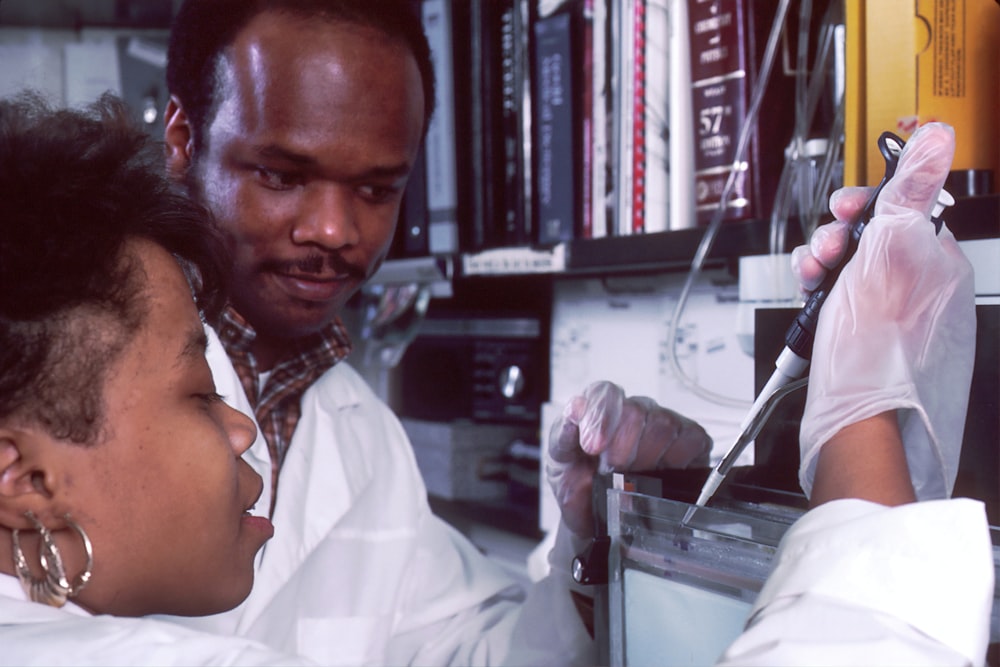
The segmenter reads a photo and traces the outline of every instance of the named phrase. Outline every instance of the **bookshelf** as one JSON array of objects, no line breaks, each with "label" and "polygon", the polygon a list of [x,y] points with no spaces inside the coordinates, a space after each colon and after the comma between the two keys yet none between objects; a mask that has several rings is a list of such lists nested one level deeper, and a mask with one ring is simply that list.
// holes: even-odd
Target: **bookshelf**
[{"label": "bookshelf", "polygon": [[[448,280],[538,274],[566,276],[687,270],[702,240],[707,221],[697,207],[698,198],[679,197],[671,181],[668,222],[643,229],[633,221],[653,218],[651,214],[633,215],[635,208],[649,205],[650,192],[640,192],[636,172],[652,183],[653,162],[637,169],[636,145],[657,121],[665,124],[661,131],[673,132],[666,157],[662,144],[654,148],[669,163],[676,162],[679,137],[701,132],[673,111],[683,106],[678,90],[704,89],[709,72],[665,91],[659,77],[682,78],[672,63],[654,62],[655,58],[690,59],[722,40],[742,40],[733,47],[741,50],[718,78],[746,80],[737,95],[729,91],[721,100],[742,99],[715,110],[723,116],[743,114],[777,4],[751,0],[720,0],[710,3],[681,0],[491,0],[492,21],[450,12],[454,54],[467,54],[470,44],[495,44],[493,32],[502,31],[501,76],[490,77],[483,63],[489,60],[451,57],[451,69],[438,74],[453,80],[452,90],[478,90],[477,96],[439,101],[452,117],[498,118],[502,115],[482,105],[503,102],[505,114],[520,114],[495,125],[454,123],[503,140],[506,166],[498,164],[495,152],[488,165],[466,160],[467,168],[454,175],[458,192],[495,188],[492,199],[504,223],[491,222],[481,205],[463,208],[459,197],[456,211],[457,239],[480,239],[434,256],[447,257],[455,268]],[[797,37],[785,37],[765,93],[758,126],[750,140],[746,162],[761,161],[755,180],[738,181],[731,199],[752,200],[742,214],[726,216],[706,260],[717,264],[771,251],[770,213],[792,128],[815,137],[838,127],[831,88],[842,83],[843,9],[841,0],[814,2],[811,16],[785,15],[786,33],[798,30]],[[949,217],[963,221],[954,230],[958,239],[997,235],[996,194],[960,199]],[[552,129],[554,112],[562,115],[553,128],[576,132],[578,145],[554,155],[538,129]],[[789,114],[805,78],[804,67],[832,73],[808,79],[811,110],[804,121]],[[658,100],[668,98],[658,120],[649,114],[650,101],[630,103],[628,91],[653,88],[659,80]],[[804,241],[796,210],[790,210],[784,244],[785,252]],[[733,117],[711,136],[711,145],[737,144]],[[574,223],[555,234],[542,233],[555,211],[573,216]],[[716,17],[731,11],[733,23],[713,34],[707,3]],[[808,220],[826,222],[825,197],[820,193]],[[683,181],[697,165],[682,161],[667,177]],[[464,7],[464,0],[418,0],[439,8]],[[562,203],[551,204],[553,178],[571,184],[558,193]],[[607,183],[603,207],[597,202],[602,183]],[[604,170],[595,165],[599,153],[607,156]],[[455,135],[456,151],[470,138]],[[592,168],[592,180],[580,172],[581,165]],[[498,168],[516,177],[497,179]],[[521,220],[519,230],[511,232],[511,220]],[[544,43],[538,39],[538,24],[543,26]],[[567,74],[566,57],[575,64]],[[450,48],[439,40],[432,48]],[[554,111],[552,98],[562,101]]]},{"label": "bookshelf", "polygon": [[[691,67],[677,66],[697,55],[688,36],[697,29],[689,20],[690,0],[490,0],[490,17],[467,16],[465,0],[421,0],[434,17],[448,16],[449,30],[444,33],[436,17],[427,24],[439,69],[438,120],[455,130],[436,133],[433,118],[430,137],[452,136],[453,147],[438,146],[426,156],[428,177],[443,164],[462,164],[464,168],[447,174],[447,185],[460,195],[453,199],[456,247],[429,247],[424,254],[454,257],[455,277],[542,273],[562,274],[682,269],[691,262],[703,232],[693,160],[695,129],[682,101],[692,98]],[[771,105],[768,119],[754,135],[743,166],[730,165],[743,174],[730,200],[742,202],[714,241],[711,260],[768,252],[767,200],[773,199],[777,179],[773,163],[781,158],[788,138],[764,142],[758,135],[778,125],[790,132],[788,105]],[[739,38],[739,55],[723,69],[722,79],[747,80],[727,95],[715,115],[725,120],[708,139],[712,146],[734,145],[756,71],[751,64],[760,52],[775,10],[770,4],[746,0],[718,0],[718,12],[731,12],[739,26],[719,22],[728,29],[703,27],[713,22],[698,19],[700,39],[707,43]],[[422,218],[401,220],[400,229],[431,228],[440,217],[431,206]],[[469,57],[470,44],[489,50],[499,32],[503,40],[500,59]],[[501,151],[470,153],[465,145],[504,145]],[[771,95],[779,95],[793,83],[787,73]],[[397,242],[390,260],[407,256]],[[491,60],[500,71],[491,74],[483,65]],[[817,32],[820,21],[814,17],[808,31]],[[764,193],[758,181],[767,181],[773,191]],[[433,194],[435,184],[418,185]]]},{"label": "bookshelf", "polygon": [[[377,282],[398,282],[451,281],[471,277],[502,277],[538,273],[568,276],[597,275],[611,273],[642,273],[687,270],[705,232],[703,227],[672,231],[594,239],[575,239],[552,248],[515,247],[451,256],[389,260],[373,281]],[[1000,193],[958,199],[947,215],[949,226],[959,241],[1000,237]],[[725,224],[720,230],[707,257],[708,262],[723,264],[744,255],[766,254],[769,250],[769,222],[765,220],[751,220]],[[803,238],[798,224],[791,224],[786,239],[786,251],[802,243]]]}]

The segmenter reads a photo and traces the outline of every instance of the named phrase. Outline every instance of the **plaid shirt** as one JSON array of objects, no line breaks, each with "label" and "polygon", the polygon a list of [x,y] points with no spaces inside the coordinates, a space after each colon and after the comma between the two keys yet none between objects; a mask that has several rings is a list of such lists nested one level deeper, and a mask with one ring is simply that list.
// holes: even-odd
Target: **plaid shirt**
[{"label": "plaid shirt", "polygon": [[260,371],[256,360],[251,351],[251,345],[256,335],[250,324],[230,306],[223,314],[218,335],[241,381],[267,444],[272,464],[271,495],[271,511],[273,512],[279,473],[301,413],[300,397],[324,372],[347,357],[351,350],[351,341],[341,321],[337,318],[326,328],[314,334],[289,342],[288,354],[272,368],[264,386],[260,387]]}]

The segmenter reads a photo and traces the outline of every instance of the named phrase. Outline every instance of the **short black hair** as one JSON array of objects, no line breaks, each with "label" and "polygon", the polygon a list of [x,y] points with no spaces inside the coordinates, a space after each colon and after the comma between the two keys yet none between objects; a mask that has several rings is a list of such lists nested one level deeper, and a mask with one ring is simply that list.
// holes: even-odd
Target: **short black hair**
[{"label": "short black hair", "polygon": [[[87,444],[97,439],[103,414],[102,390],[107,369],[144,321],[149,305],[144,297],[145,275],[134,261],[129,261],[125,246],[130,240],[149,239],[171,253],[186,272],[202,316],[214,320],[223,304],[226,255],[223,243],[212,228],[209,211],[191,200],[165,177],[162,146],[138,127],[124,102],[110,93],[83,109],[54,108],[36,93],[27,92],[0,101],[0,416],[43,426],[56,437]],[[82,323],[97,317],[117,333],[95,332]]]},{"label": "short black hair", "polygon": [[347,22],[374,28],[381,31],[391,38],[402,40],[413,53],[422,81],[425,110],[423,127],[425,133],[435,105],[435,79],[430,49],[423,27],[419,0],[185,0],[174,18],[170,32],[166,73],[168,91],[179,99],[191,124],[195,149],[202,147],[206,125],[210,122],[215,110],[216,71],[221,53],[233,42],[240,31],[257,15],[269,11],[337,22]]}]

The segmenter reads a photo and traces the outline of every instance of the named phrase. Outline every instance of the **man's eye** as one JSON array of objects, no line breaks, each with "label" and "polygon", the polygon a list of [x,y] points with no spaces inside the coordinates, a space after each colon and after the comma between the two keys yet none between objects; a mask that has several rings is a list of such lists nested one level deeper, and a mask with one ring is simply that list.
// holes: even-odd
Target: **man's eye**
[{"label": "man's eye", "polygon": [[359,191],[364,198],[375,203],[384,203],[390,201],[399,193],[400,189],[394,186],[386,186],[374,184],[367,184],[359,187]]},{"label": "man's eye", "polygon": [[256,169],[257,178],[267,187],[274,189],[288,189],[302,183],[302,179],[300,175],[296,173],[277,170],[258,166]]}]

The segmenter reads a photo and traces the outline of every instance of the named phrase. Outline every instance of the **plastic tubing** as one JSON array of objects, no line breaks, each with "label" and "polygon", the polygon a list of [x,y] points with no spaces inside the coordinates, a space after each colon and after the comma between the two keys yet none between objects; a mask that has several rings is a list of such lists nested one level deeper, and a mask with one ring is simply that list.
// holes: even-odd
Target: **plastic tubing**
[{"label": "plastic tubing", "polygon": [[735,184],[738,164],[744,162],[752,128],[755,124],[773,65],[790,0],[780,0],[769,34],[757,80],[754,85],[748,110],[738,138],[732,169],[721,193],[720,202],[695,253],[689,273],[676,303],[668,332],[669,359],[671,367],[684,386],[698,396],[721,405],[742,408],[752,405],[752,401],[722,395],[701,386],[683,371],[676,353],[677,334],[681,317],[693,285],[696,281],[721,225],[726,203]]}]

